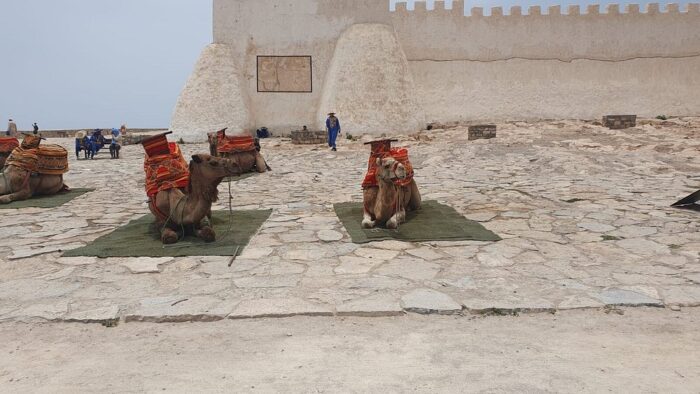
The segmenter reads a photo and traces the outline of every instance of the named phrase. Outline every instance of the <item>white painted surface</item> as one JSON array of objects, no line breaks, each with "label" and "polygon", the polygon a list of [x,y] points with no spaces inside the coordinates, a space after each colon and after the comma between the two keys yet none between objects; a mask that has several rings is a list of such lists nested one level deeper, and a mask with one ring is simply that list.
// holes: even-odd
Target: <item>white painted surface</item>
[{"label": "white painted surface", "polygon": [[338,40],[324,87],[317,120],[317,127],[323,129],[328,112],[336,112],[344,132],[354,134],[390,135],[418,131],[424,126],[425,120],[422,110],[415,98],[416,91],[406,58],[390,26],[381,24],[358,24],[350,27]]},{"label": "white painted surface", "polygon": [[[441,2],[436,3],[435,10],[427,11],[424,3],[417,1],[415,11],[407,11],[404,4],[398,3],[396,12],[390,12],[388,2],[374,0],[214,0],[214,42],[228,44],[242,80],[242,96],[250,99],[250,125],[268,127],[277,134],[284,134],[303,125],[317,125],[330,103],[322,95],[324,82],[332,67],[332,59],[341,33],[357,23],[379,23],[392,26],[408,62],[416,90],[415,94],[428,122],[479,119],[596,118],[608,113],[621,112],[650,116],[661,114],[700,115],[700,83],[697,71],[700,63],[700,7],[691,4],[683,13],[671,4],[663,14],[653,3],[640,12],[638,5],[621,8],[611,4],[601,11],[596,5],[583,10],[573,7],[562,13],[559,7],[502,10],[494,7],[486,18],[481,8],[471,8],[471,17],[463,17],[464,1],[454,1],[451,10],[444,9]],[[258,55],[309,55],[313,57],[313,93],[258,93],[256,87],[256,59]],[[358,130],[369,130],[377,120],[371,116],[357,117]],[[355,101],[352,108],[361,108],[375,97],[347,96],[344,102]],[[349,85],[368,86],[374,76],[356,77]],[[200,131],[201,118],[187,123]],[[341,123],[349,114],[340,114]],[[181,105],[192,105],[187,100]]]},{"label": "white painted surface", "polygon": [[204,49],[196,66],[177,102],[170,128],[174,133],[174,137],[177,141],[181,138],[186,142],[202,142],[207,140],[207,133],[229,127],[229,135],[241,134],[250,126],[250,117],[247,102],[247,92],[241,88],[240,78],[241,74],[234,60],[235,56],[231,48],[224,44],[211,44]]}]

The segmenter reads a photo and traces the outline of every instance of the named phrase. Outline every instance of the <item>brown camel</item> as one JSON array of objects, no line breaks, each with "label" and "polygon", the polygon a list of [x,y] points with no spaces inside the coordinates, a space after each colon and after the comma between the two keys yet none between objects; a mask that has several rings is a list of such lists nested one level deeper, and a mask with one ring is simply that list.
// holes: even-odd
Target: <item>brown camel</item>
[{"label": "brown camel", "polygon": [[52,174],[36,172],[39,167],[40,157],[36,155],[41,154],[39,148],[41,137],[26,134],[20,148],[14,150],[6,162],[0,177],[0,204],[7,204],[13,201],[25,200],[37,195],[52,195],[68,188],[63,181],[62,172],[67,171],[67,152],[61,147],[54,145],[48,145],[47,149],[57,150],[65,156],[65,167],[56,171]]},{"label": "brown camel", "polygon": [[228,153],[218,152],[219,138],[226,138],[225,132],[226,128],[215,133],[208,133],[208,138],[210,153],[213,156],[223,157],[231,159],[239,165],[244,173],[256,171],[260,173],[263,173],[270,169],[260,151],[259,141],[255,140],[255,149],[246,151],[235,151]]},{"label": "brown camel", "polygon": [[66,188],[64,184],[62,175],[34,174],[30,171],[13,165],[7,165],[0,176],[0,204],[6,204],[15,201],[25,200],[37,195],[52,195],[57,193]]},{"label": "brown camel", "polygon": [[362,228],[373,228],[378,225],[382,225],[390,229],[396,229],[400,223],[405,223],[406,211],[414,211],[420,209],[421,203],[421,197],[416,182],[412,179],[408,185],[402,186],[395,184],[393,180],[404,180],[407,176],[405,167],[393,158],[377,158],[377,176],[378,186],[368,187],[363,191],[364,213]]},{"label": "brown camel", "polygon": [[241,174],[241,169],[233,162],[227,159],[214,157],[206,154],[198,154],[192,156],[189,166],[190,177],[188,186],[184,189],[177,188],[158,192],[153,198],[156,205],[150,202],[149,207],[156,218],[156,224],[161,232],[161,239],[164,244],[172,244],[178,242],[178,235],[176,230],[181,229],[193,234],[207,242],[215,241],[216,235],[210,224],[204,218],[211,218],[211,209],[212,203],[218,200],[218,186],[224,178]]}]

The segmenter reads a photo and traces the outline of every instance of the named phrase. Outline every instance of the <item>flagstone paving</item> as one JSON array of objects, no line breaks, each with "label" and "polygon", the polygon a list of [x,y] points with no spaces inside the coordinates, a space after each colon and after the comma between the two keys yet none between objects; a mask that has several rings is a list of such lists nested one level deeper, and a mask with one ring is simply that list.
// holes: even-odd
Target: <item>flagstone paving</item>
[{"label": "flagstone paving", "polygon": [[[536,312],[623,305],[628,306],[688,307],[700,305],[700,213],[669,208],[670,204],[700,187],[700,117],[666,121],[642,120],[636,129],[608,130],[592,122],[564,121],[498,123],[498,139],[467,141],[466,128],[424,131],[421,138],[401,136],[399,144],[409,148],[423,200],[438,200],[502,236],[502,242],[378,242],[354,245],[333,211],[333,203],[362,200],[360,187],[369,151],[360,141],[342,141],[338,153],[319,146],[294,146],[286,139],[263,140],[263,152],[274,171],[241,180],[231,185],[233,209],[274,209],[271,216],[232,265],[229,257],[139,258],[63,258],[60,251],[80,247],[147,212],[141,146],[124,146],[121,160],[111,160],[106,152],[91,161],[73,161],[65,182],[71,186],[97,189],[55,209],[30,208],[0,211],[0,321],[79,321],[112,324],[117,321],[208,321],[221,319],[301,315],[391,316],[407,312],[448,314]],[[228,208],[228,185],[222,184],[218,209]],[[204,144],[182,146],[186,154],[208,151]],[[71,140],[56,140],[71,150]]]}]

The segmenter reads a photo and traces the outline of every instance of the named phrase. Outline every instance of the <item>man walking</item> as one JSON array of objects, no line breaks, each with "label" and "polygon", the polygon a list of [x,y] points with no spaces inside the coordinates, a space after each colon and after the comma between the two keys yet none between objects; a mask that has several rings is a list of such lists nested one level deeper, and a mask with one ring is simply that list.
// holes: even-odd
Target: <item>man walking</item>
[{"label": "man walking", "polygon": [[6,135],[9,136],[16,136],[17,134],[17,126],[15,122],[11,119],[9,119],[8,124]]},{"label": "man walking", "polygon": [[34,122],[33,125],[33,134],[38,134],[39,128],[36,122]]},{"label": "man walking", "polygon": [[328,117],[326,121],[326,127],[328,134],[328,143],[332,151],[336,151],[336,140],[337,136],[341,133],[341,128],[339,120],[335,117],[335,113],[331,112]]}]

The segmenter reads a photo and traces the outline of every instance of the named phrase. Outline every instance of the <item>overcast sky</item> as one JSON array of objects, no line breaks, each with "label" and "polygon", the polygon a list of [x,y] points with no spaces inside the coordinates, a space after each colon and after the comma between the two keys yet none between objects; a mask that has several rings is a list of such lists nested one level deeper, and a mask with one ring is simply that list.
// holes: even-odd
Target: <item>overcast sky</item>
[{"label": "overcast sky", "polygon": [[[5,130],[5,120],[13,116],[21,129],[29,129],[34,121],[43,129],[114,127],[126,122],[130,127],[167,127],[178,95],[185,83],[202,49],[212,40],[211,25],[211,0],[0,0],[0,122],[0,129]],[[561,3],[547,0],[479,0],[468,4],[487,7],[535,4],[545,6]],[[596,1],[573,0],[562,4],[588,4]],[[606,4],[610,2],[603,0],[596,3]]]}]

